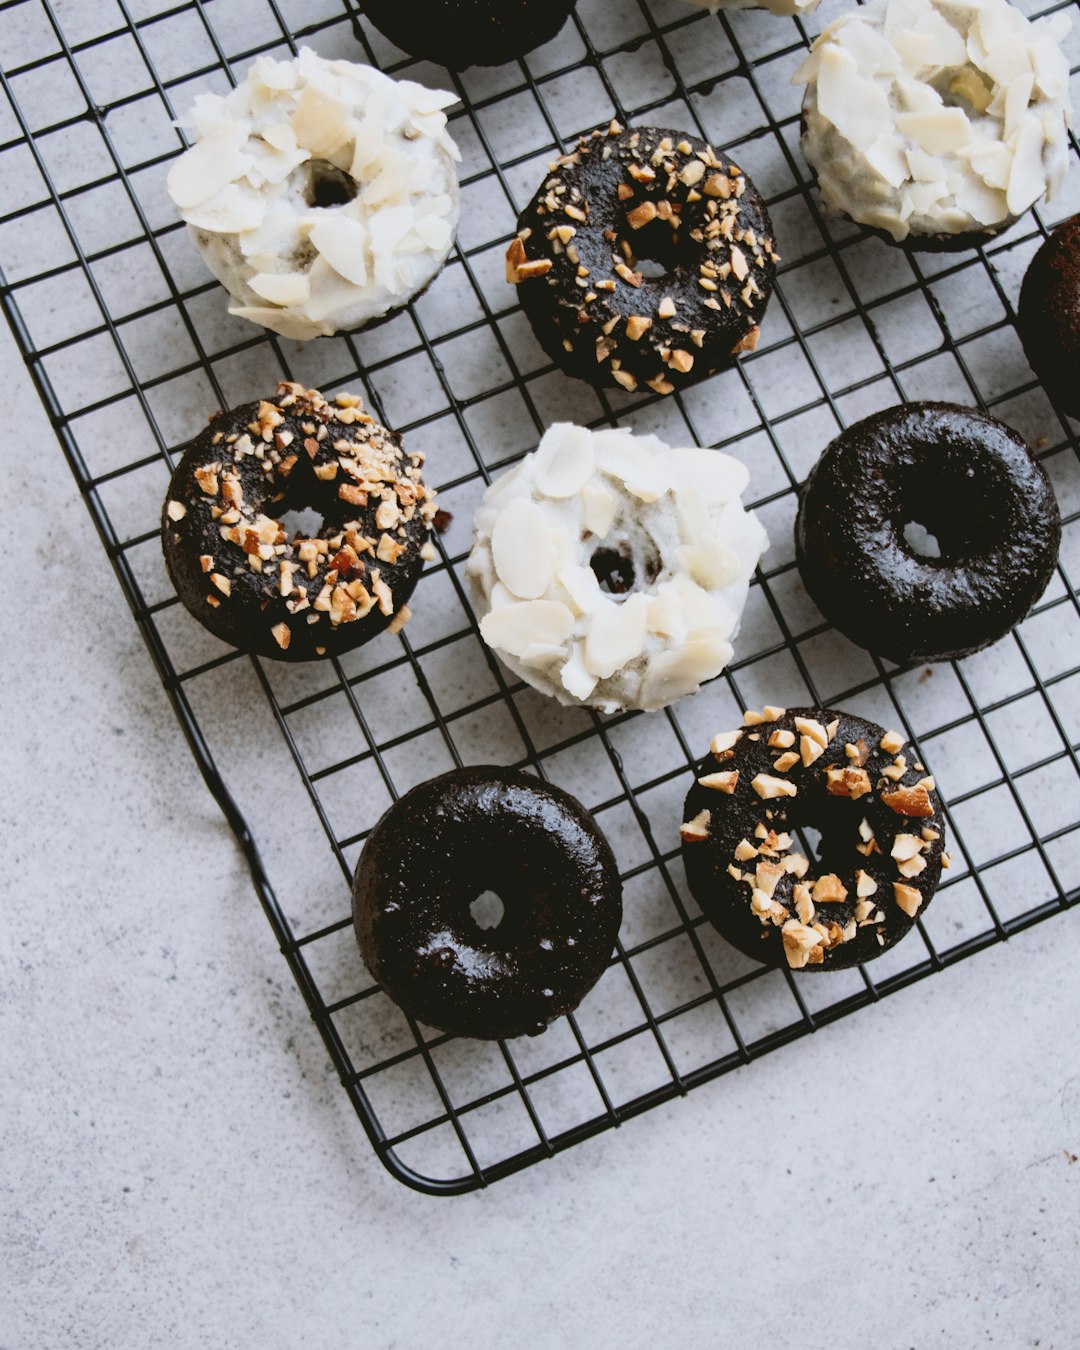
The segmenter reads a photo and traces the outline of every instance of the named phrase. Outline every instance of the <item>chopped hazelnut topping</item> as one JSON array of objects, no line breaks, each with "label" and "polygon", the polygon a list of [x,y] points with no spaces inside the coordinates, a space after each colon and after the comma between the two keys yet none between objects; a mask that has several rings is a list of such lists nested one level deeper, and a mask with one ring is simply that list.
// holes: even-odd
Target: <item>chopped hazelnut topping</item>
[{"label": "chopped hazelnut topping", "polygon": [[175,500],[171,500],[167,503],[166,512],[168,518],[174,522],[178,522],[185,518],[187,514],[187,508],[180,502]]},{"label": "chopped hazelnut topping", "polygon": [[909,859],[919,854],[923,847],[923,841],[916,836],[909,833],[899,833],[894,838],[890,853],[892,858],[899,862]]},{"label": "chopped hazelnut topping", "polygon": [[800,752],[803,764],[808,767],[817,760],[824,752],[824,746],[813,740],[807,734],[800,737]]},{"label": "chopped hazelnut topping", "polygon": [[744,839],[739,842],[735,849],[734,856],[737,861],[747,861],[756,856],[758,851],[748,840]]},{"label": "chopped hazelnut topping", "polygon": [[782,937],[785,954],[789,967],[793,969],[803,969],[811,958],[811,952],[822,947],[823,938],[816,930],[795,920],[789,920],[782,927]]},{"label": "chopped hazelnut topping", "polygon": [[883,776],[894,781],[899,781],[903,776],[906,771],[907,767],[906,759],[902,756],[898,756],[892,764],[885,767],[881,771]]},{"label": "chopped hazelnut topping", "polygon": [[800,757],[798,753],[788,751],[777,758],[773,763],[774,769],[784,774],[800,762]]},{"label": "chopped hazelnut topping", "polygon": [[411,611],[408,605],[402,605],[388,625],[386,631],[390,634],[396,634],[400,632],[411,617]]},{"label": "chopped hazelnut topping", "polygon": [[785,855],[783,862],[785,871],[799,878],[804,877],[809,869],[809,860],[803,855],[799,853]]},{"label": "chopped hazelnut topping", "polygon": [[711,752],[715,757],[719,757],[732,749],[743,733],[740,729],[733,731],[717,733],[713,738],[710,745]]},{"label": "chopped hazelnut topping", "polygon": [[652,320],[646,317],[633,315],[627,319],[625,330],[627,338],[632,341],[639,339],[652,325]]},{"label": "chopped hazelnut topping", "polygon": [[891,792],[881,794],[880,800],[896,814],[915,818],[928,817],[934,814],[927,790],[921,786],[899,788]]},{"label": "chopped hazelnut topping", "polygon": [[854,800],[870,793],[872,789],[868,774],[863,768],[845,767],[843,768],[830,768],[827,772],[827,790],[830,795],[847,797]]},{"label": "chopped hazelnut topping", "polygon": [[228,577],[213,571],[210,575],[210,579],[212,583],[221,593],[227,597],[231,595],[231,581]]},{"label": "chopped hazelnut topping", "polygon": [[875,879],[862,869],[858,869],[855,874],[857,897],[862,898],[875,894],[878,889],[878,884]]},{"label": "chopped hazelnut topping", "polygon": [[793,889],[792,896],[795,906],[797,915],[801,923],[808,925],[813,922],[816,912],[809,887],[804,883],[797,883]]},{"label": "chopped hazelnut topping", "polygon": [[926,860],[920,855],[913,855],[915,856],[897,863],[897,869],[901,875],[909,878],[919,875],[927,866]]},{"label": "chopped hazelnut topping", "polygon": [[283,650],[287,650],[291,641],[291,631],[286,623],[283,621],[272,627],[271,632],[279,646]]},{"label": "chopped hazelnut topping", "polygon": [[812,893],[815,904],[830,903],[839,903],[847,899],[847,890],[838,875],[829,873],[818,878],[813,884]]},{"label": "chopped hazelnut topping", "polygon": [[919,780],[917,786],[924,788],[927,792],[934,791],[936,787],[936,781],[932,775],[928,775]]},{"label": "chopped hazelnut topping", "polygon": [[675,301],[670,297],[664,297],[660,302],[657,309],[658,316],[665,319],[669,319],[675,317],[677,310]]},{"label": "chopped hazelnut topping", "polygon": [[896,755],[902,748],[905,742],[904,737],[899,733],[895,731],[886,731],[879,742],[880,748],[889,754]]},{"label": "chopped hazelnut topping", "polygon": [[756,726],[768,720],[763,714],[753,710],[745,710],[743,716],[744,725],[749,726]]},{"label": "chopped hazelnut topping", "polygon": [[682,824],[680,834],[683,841],[689,843],[701,842],[708,838],[708,828],[710,821],[710,814],[708,809],[704,809],[689,821]]},{"label": "chopped hazelnut topping", "polygon": [[657,218],[656,204],[651,200],[645,200],[627,214],[627,222],[634,231],[640,229]]},{"label": "chopped hazelnut topping", "polygon": [[899,882],[894,882],[893,886],[895,901],[903,911],[910,917],[915,917],[922,902],[921,893],[915,888]]},{"label": "chopped hazelnut topping", "polygon": [[360,506],[366,506],[368,501],[368,494],[353,484],[344,483],[339,486],[338,497],[351,505]]},{"label": "chopped hazelnut topping", "polygon": [[704,787],[717,790],[728,795],[732,794],[736,789],[739,778],[739,770],[715,772],[698,778],[698,783]]},{"label": "chopped hazelnut topping", "polygon": [[797,795],[797,786],[789,780],[775,777],[761,773],[753,779],[751,785],[758,796],[765,800],[784,796],[793,797]]},{"label": "chopped hazelnut topping", "polygon": [[940,838],[940,832],[929,827],[923,827],[921,831],[921,836],[924,841],[929,842],[933,842]]},{"label": "chopped hazelnut topping", "polygon": [[777,729],[769,735],[768,744],[772,748],[788,749],[794,745],[796,740],[795,734],[792,731],[784,729]]},{"label": "chopped hazelnut topping", "polygon": [[795,717],[795,726],[797,731],[824,749],[828,745],[829,741],[827,730],[818,720],[809,718]]},{"label": "chopped hazelnut topping", "polygon": [[786,709],[776,705],[765,705],[763,712],[763,717],[765,721],[773,721],[777,720],[785,714]]}]

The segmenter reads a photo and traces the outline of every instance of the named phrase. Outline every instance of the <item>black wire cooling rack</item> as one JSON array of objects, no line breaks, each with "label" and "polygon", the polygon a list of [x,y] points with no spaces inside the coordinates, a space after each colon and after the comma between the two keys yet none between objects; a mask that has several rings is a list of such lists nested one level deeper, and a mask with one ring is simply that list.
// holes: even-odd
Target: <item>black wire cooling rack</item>
[{"label": "black wire cooling rack", "polygon": [[[950,256],[912,256],[823,217],[798,152],[798,92],[788,82],[808,40],[799,22],[751,12],[711,16],[669,0],[584,0],[557,40],[518,63],[458,77],[403,57],[357,23],[344,0],[0,0],[0,301],[201,771],[241,844],[272,929],[377,1155],[401,1181],[438,1194],[468,1191],[560,1151],[1076,904],[1080,883],[1080,603],[1080,461],[1073,432],[1032,379],[1016,340],[1013,303],[1025,265],[1052,223],[1080,207],[1080,175],[1074,167],[1067,198],[1029,216],[992,248]],[[774,541],[752,590],[734,663],[720,680],[663,714],[608,717],[560,708],[509,678],[482,645],[460,581],[473,510],[486,481],[559,417],[598,425],[617,419],[677,442],[721,446],[749,463],[754,502]],[[410,311],[377,331],[300,346],[232,320],[171,212],[163,178],[182,141],[172,122],[201,87],[224,88],[259,53],[287,54],[301,43],[458,90],[451,128],[464,152],[460,243],[438,282]],[[285,668],[227,651],[186,616],[163,576],[156,521],[171,465],[213,409],[265,394],[285,375],[334,391],[362,388],[374,410],[422,450],[452,522],[416,594],[410,626],[336,662]],[[624,877],[626,917],[611,967],[578,1012],[541,1037],[500,1045],[454,1040],[411,1022],[370,982],[351,939],[348,882],[364,838],[383,808],[416,782],[453,765],[489,761],[524,765],[579,795],[611,838]],[[767,196],[784,262],[758,351],[729,372],[668,399],[599,394],[555,372],[535,344],[501,272],[505,244],[546,163],[583,130],[614,118],[686,128],[728,148]],[[753,967],[716,937],[686,892],[676,834],[689,771],[708,736],[764,702],[844,706],[904,730],[947,794],[954,869],[913,936],[868,968],[822,976]],[[1065,525],[1059,572],[1030,618],[992,650],[961,662],[904,670],[870,658],[829,630],[801,590],[790,544],[796,485],[840,425],[905,398],[949,398],[988,409],[1018,427],[1038,449],[1059,493]],[[817,28],[841,6],[827,2],[811,22]]]}]

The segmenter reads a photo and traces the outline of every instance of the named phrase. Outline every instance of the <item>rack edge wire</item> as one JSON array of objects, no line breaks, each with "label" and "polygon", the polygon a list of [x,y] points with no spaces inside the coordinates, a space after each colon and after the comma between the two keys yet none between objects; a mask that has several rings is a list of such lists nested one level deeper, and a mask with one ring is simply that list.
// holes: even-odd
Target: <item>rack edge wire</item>
[{"label": "rack edge wire", "polygon": [[[267,874],[252,828],[225,783],[150,613],[141,602],[138,586],[20,310],[13,291],[0,268],[0,305],[29,375],[59,443],[199,770],[242,850],[259,900],[323,1043],[377,1156],[393,1177],[419,1192],[436,1195],[466,1194],[523,1169],[719,1077],[753,1059],[785,1045],[1070,908],[1080,901],[1080,887],[953,946],[943,955],[931,951],[924,960],[819,1011],[769,1033],[742,1048],[691,1071],[551,1137],[545,1136],[531,1147],[483,1168],[474,1161],[472,1171],[450,1179],[428,1178],[404,1163],[388,1140],[364,1092]],[[31,145],[34,137],[22,119],[3,73],[0,80],[21,125],[21,141]],[[64,220],[63,207],[50,180],[46,180],[52,203]],[[447,1102],[449,1118],[456,1122],[459,1113]],[[102,114],[94,107],[86,115],[93,119]]]}]

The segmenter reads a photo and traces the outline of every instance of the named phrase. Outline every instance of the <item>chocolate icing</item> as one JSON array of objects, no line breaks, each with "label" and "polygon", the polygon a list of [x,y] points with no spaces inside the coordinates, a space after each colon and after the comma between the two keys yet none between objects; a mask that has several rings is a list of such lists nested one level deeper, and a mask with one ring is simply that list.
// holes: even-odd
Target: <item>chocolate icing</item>
[{"label": "chocolate icing", "polygon": [[[353,912],[356,935],[365,963],[391,999],[422,1022],[456,1034],[492,1040],[542,1032],[552,1020],[573,1010],[599,978],[611,956],[621,919],[621,884],[612,851],[590,815],[567,793],[520,772],[488,766],[454,770],[415,787],[384,814],[367,840],[353,882]],[[493,890],[505,904],[505,915],[495,929],[482,929],[471,916],[472,901]]]},{"label": "chocolate icing", "polygon": [[[826,449],[803,486],[795,529],[797,558],[805,587],[825,617],[853,642],[897,662],[932,661],[967,655],[998,640],[1023,618],[1050,581],[1060,541],[1060,515],[1050,482],[1022,439],[1007,426],[975,410],[942,402],[902,405],[868,417],[840,434]],[[918,522],[938,539],[941,557],[920,556],[905,539],[905,526]]]}]

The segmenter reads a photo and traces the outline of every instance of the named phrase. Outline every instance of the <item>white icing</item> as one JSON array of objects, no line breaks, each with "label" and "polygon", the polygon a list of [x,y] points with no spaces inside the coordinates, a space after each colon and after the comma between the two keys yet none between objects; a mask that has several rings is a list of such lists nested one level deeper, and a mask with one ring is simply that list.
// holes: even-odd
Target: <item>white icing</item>
[{"label": "white icing", "polygon": [[[482,635],[514,673],[534,687],[566,704],[586,704],[612,712],[626,708],[662,708],[720,673],[730,659],[751,576],[768,540],[762,525],[740,500],[749,480],[744,464],[719,452],[697,448],[671,449],[655,436],[556,424],[546,432],[537,450],[490,485],[475,518],[475,539],[467,568]],[[600,548],[630,555],[635,581],[625,596],[606,593],[589,563]]]},{"label": "white icing", "polygon": [[712,13],[716,13],[723,9],[761,9],[780,16],[806,15],[813,12],[818,6],[821,0],[682,0],[683,3],[705,9]]},{"label": "white icing", "polygon": [[[458,226],[459,196],[455,163],[461,156],[446,130],[445,110],[458,96],[390,78],[373,68],[340,60],[325,60],[305,47],[293,61],[257,58],[243,82],[226,95],[199,94],[183,125],[194,133],[195,143],[172,164],[167,186],[209,268],[234,299],[229,311],[289,338],[303,339],[357,329],[404,304],[428,285],[445,263]],[[351,201],[326,206],[310,205],[312,162],[321,161],[353,180],[357,193]]]},{"label": "white icing", "polygon": [[803,149],[826,203],[860,223],[885,230],[898,242],[909,236],[999,232],[1042,197],[1060,189],[1067,171],[1069,122],[1068,65],[1060,45],[1071,24],[1062,13],[1032,23],[1006,0],[872,0],[831,22],[816,40],[793,80],[805,85]]}]

